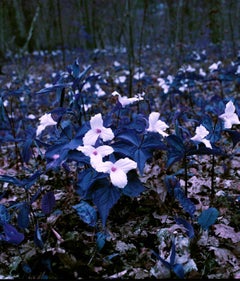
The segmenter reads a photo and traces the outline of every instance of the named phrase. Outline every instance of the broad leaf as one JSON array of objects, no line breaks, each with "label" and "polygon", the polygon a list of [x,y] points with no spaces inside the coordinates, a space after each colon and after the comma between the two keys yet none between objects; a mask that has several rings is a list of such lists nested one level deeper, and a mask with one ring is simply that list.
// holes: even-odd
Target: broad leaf
[{"label": "broad leaf", "polygon": [[34,242],[36,246],[42,249],[44,246],[44,242],[43,242],[41,234],[38,223],[37,224],[35,228],[34,237]]},{"label": "broad leaf", "polygon": [[162,142],[160,134],[150,133],[146,135],[141,136],[137,134],[134,130],[125,130],[122,133],[117,135],[117,139],[120,139],[117,141],[112,146],[114,150],[114,151],[130,157],[135,161],[137,162],[139,171],[142,175],[145,165],[146,161],[152,157],[153,153],[156,149],[166,149],[166,145]]},{"label": "broad leaf", "polygon": [[176,223],[182,225],[183,225],[186,230],[186,232],[189,238],[193,238],[194,236],[194,229],[192,225],[187,221],[184,219],[180,217],[176,218],[175,219]]},{"label": "broad leaf", "polygon": [[185,157],[185,153],[186,153],[185,147],[181,138],[176,135],[171,135],[167,137],[166,136],[167,145],[168,143],[168,148],[167,157],[168,157],[166,166],[168,170],[174,163],[175,163],[179,161]]},{"label": "broad leaf", "polygon": [[210,226],[214,224],[219,214],[219,212],[216,208],[212,207],[209,208],[205,210],[199,215],[198,220],[197,220],[200,225],[201,226],[203,230],[208,230]]},{"label": "broad leaf", "polygon": [[54,207],[56,202],[55,199],[54,192],[52,191],[48,191],[50,192],[45,193],[42,198],[41,203],[41,208],[44,214],[47,215],[51,213]]},{"label": "broad leaf", "polygon": [[25,202],[23,202],[20,207],[19,210],[19,212],[17,218],[17,222],[19,227],[22,228],[28,228],[30,223],[29,215],[30,213],[30,206]]},{"label": "broad leaf", "polygon": [[103,226],[105,226],[107,218],[109,214],[111,208],[116,204],[119,199],[121,194],[118,188],[114,186],[107,180],[103,179],[96,182],[95,185],[98,188],[93,192],[92,196],[94,204],[97,206],[102,222]]},{"label": "broad leaf", "polygon": [[3,228],[5,235],[5,236],[4,240],[9,243],[16,245],[19,245],[24,239],[24,234],[19,232],[18,232],[16,228],[10,224],[6,223],[3,224]]},{"label": "broad leaf", "polygon": [[95,208],[90,205],[85,201],[82,201],[78,204],[73,206],[73,207],[77,212],[77,213],[82,220],[89,225],[93,227],[96,226],[97,220],[97,213]]},{"label": "broad leaf", "polygon": [[7,207],[1,204],[0,205],[0,224],[8,223],[10,219],[10,215],[8,211]]},{"label": "broad leaf", "polygon": [[100,250],[104,247],[106,240],[106,239],[108,235],[106,235],[106,233],[101,232],[97,232],[96,237],[97,235],[97,239],[96,242],[98,251],[102,251]]},{"label": "broad leaf", "polygon": [[240,132],[235,130],[233,130],[225,129],[226,132],[230,135],[232,142],[232,149],[236,146],[239,141],[240,143]]},{"label": "broad leaf", "polygon": [[126,186],[124,187],[123,192],[126,195],[130,197],[135,197],[141,194],[145,189],[145,188],[142,183],[139,179],[137,175],[136,171],[129,171],[127,177],[128,175],[128,182]]}]

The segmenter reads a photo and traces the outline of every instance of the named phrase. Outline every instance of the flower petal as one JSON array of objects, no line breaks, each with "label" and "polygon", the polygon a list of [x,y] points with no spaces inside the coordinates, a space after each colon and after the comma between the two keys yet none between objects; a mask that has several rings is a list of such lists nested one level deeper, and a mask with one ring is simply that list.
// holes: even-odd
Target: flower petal
[{"label": "flower petal", "polygon": [[101,113],[96,114],[95,116],[91,117],[90,121],[90,125],[92,129],[101,129],[103,126],[103,121]]},{"label": "flower petal", "polygon": [[205,146],[212,149],[212,146],[209,140],[205,139],[204,140],[203,138],[201,142],[205,144]]},{"label": "flower petal", "polygon": [[95,168],[97,172],[110,173],[111,168],[113,165],[114,164],[110,161],[104,161],[106,162],[102,162],[94,163],[95,167],[93,168]]},{"label": "flower petal", "polygon": [[99,134],[97,134],[95,130],[90,129],[88,132],[87,131],[83,138],[83,142],[84,146],[89,145],[95,145],[96,142],[99,136]]},{"label": "flower petal", "polygon": [[89,145],[85,145],[83,146],[78,146],[76,149],[79,151],[83,152],[86,156],[90,156],[93,152],[95,149],[93,146]]},{"label": "flower petal", "polygon": [[136,169],[137,168],[137,164],[136,162],[132,160],[127,157],[126,158],[120,159],[114,163],[115,166],[119,169],[120,169],[125,173],[126,173],[130,170],[132,169]]},{"label": "flower petal", "polygon": [[114,150],[111,146],[105,145],[103,145],[96,148],[96,149],[101,156],[103,157],[108,155],[114,152]]},{"label": "flower petal", "polygon": [[104,142],[105,141],[112,140],[114,138],[114,134],[111,128],[107,128],[103,127],[102,126],[100,136]]},{"label": "flower petal", "polygon": [[124,188],[127,184],[128,180],[127,182],[127,176],[124,171],[120,170],[122,169],[117,169],[116,171],[112,172],[110,172],[110,178],[113,185],[118,187],[120,188]]}]

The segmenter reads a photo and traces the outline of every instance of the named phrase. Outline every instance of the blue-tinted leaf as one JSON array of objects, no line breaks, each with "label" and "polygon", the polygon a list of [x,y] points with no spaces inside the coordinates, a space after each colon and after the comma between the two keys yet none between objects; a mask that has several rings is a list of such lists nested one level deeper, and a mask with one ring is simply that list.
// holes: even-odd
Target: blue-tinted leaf
[{"label": "blue-tinted leaf", "polygon": [[137,163],[137,166],[141,175],[143,174],[144,169],[146,161],[152,156],[152,153],[150,151],[146,150],[139,148],[141,149],[136,149],[133,155],[132,154],[133,161],[134,159]]},{"label": "blue-tinted leaf", "polygon": [[58,89],[62,90],[64,88],[68,87],[72,85],[72,83],[60,83],[56,84],[52,86],[44,88],[37,92],[35,93],[38,94],[43,94],[53,92],[58,90]]},{"label": "blue-tinted leaf", "polygon": [[107,175],[102,173],[98,173],[95,169],[91,168],[87,169],[82,171],[83,172],[78,173],[77,192],[82,198],[86,199],[90,199],[91,195],[91,191],[90,189],[93,184],[98,180],[106,177]]},{"label": "blue-tinted leaf", "polygon": [[201,123],[209,132],[209,134],[205,137],[212,143],[214,143],[218,141],[221,137],[222,128],[222,124],[221,120],[217,120],[219,121],[215,124],[213,122],[212,118],[208,115],[204,115],[204,116]]},{"label": "blue-tinted leaf", "polygon": [[8,211],[7,207],[1,204],[0,205],[0,224],[3,224],[9,222],[10,218],[10,215]]},{"label": "blue-tinted leaf", "polygon": [[90,205],[87,202],[83,201],[82,201],[78,204],[73,206],[73,207],[77,212],[77,213],[82,220],[89,225],[94,227],[96,225],[97,221],[97,213],[95,208]]},{"label": "blue-tinted leaf", "polygon": [[184,158],[185,154],[185,147],[181,139],[181,138],[176,135],[171,135],[167,137],[166,136],[166,140],[168,145],[168,151],[167,155],[168,157],[166,167],[169,168],[176,162],[177,162]]},{"label": "blue-tinted leaf", "polygon": [[47,215],[51,213],[53,208],[54,208],[56,202],[55,199],[54,192],[52,191],[48,191],[50,192],[45,193],[42,198],[41,203],[41,208],[44,214]]},{"label": "blue-tinted leaf", "polygon": [[24,143],[23,145],[22,154],[23,161],[26,163],[28,163],[31,157],[32,153],[30,148],[33,140],[31,139],[27,139]]},{"label": "blue-tinted leaf", "polygon": [[118,134],[115,135],[116,139],[119,139],[124,140],[136,146],[137,147],[141,144],[142,140],[139,136],[134,129],[130,129],[126,130],[122,130],[122,132]]},{"label": "blue-tinted leaf", "polygon": [[103,226],[105,226],[107,218],[109,214],[110,209],[114,206],[119,199],[121,194],[120,193],[119,189],[111,184],[110,184],[108,180],[103,179],[96,182],[95,181],[95,185],[97,189],[93,192],[92,196],[94,204],[97,206],[102,222]]},{"label": "blue-tinted leaf", "polygon": [[30,210],[30,206],[25,202],[20,206],[18,215],[17,219],[18,225],[20,228],[28,228],[29,226],[30,221],[29,218]]},{"label": "blue-tinted leaf", "polygon": [[172,242],[172,244],[170,258],[170,262],[171,268],[175,263],[176,251],[175,246],[175,242],[173,237]]},{"label": "blue-tinted leaf", "polygon": [[184,270],[183,265],[179,264],[174,264],[172,268],[174,272],[178,277],[178,278],[183,279],[184,279]]},{"label": "blue-tinted leaf", "polygon": [[41,194],[42,190],[42,188],[40,187],[31,198],[30,203],[31,204],[37,200]]},{"label": "blue-tinted leaf", "polygon": [[155,255],[170,271],[171,267],[170,263],[164,260],[160,255],[155,252],[156,251],[151,250],[151,253]]},{"label": "blue-tinted leaf", "polygon": [[16,228],[10,224],[6,223],[3,224],[3,229],[5,234],[5,238],[4,240],[9,243],[16,245],[19,245],[24,239],[24,234],[19,232],[18,232]]},{"label": "blue-tinted leaf", "polygon": [[174,191],[174,195],[175,197],[179,202],[182,207],[186,212],[190,214],[190,215],[192,218],[196,210],[196,206],[194,204],[190,199],[185,196],[184,192],[181,187],[179,188],[175,188]]},{"label": "blue-tinted leaf", "polygon": [[197,148],[192,148],[188,150],[187,155],[187,156],[196,155],[224,155],[224,153],[221,149],[221,148],[216,147],[213,143],[212,148],[213,149],[206,147],[203,143],[199,143]]},{"label": "blue-tinted leaf", "polygon": [[208,230],[210,226],[214,224],[219,214],[219,212],[216,208],[212,207],[209,208],[205,210],[200,214],[198,218],[198,222],[204,230]]},{"label": "blue-tinted leaf", "polygon": [[27,264],[25,263],[23,264],[22,265],[22,269],[25,273],[30,274],[32,271],[31,267]]},{"label": "blue-tinted leaf", "polygon": [[39,170],[35,172],[32,176],[28,178],[23,180],[22,183],[23,181],[24,188],[28,190],[38,179],[43,173],[43,171],[41,170]]},{"label": "blue-tinted leaf", "polygon": [[154,134],[149,133],[148,135],[142,136],[137,135],[133,130],[125,130],[127,131],[116,136],[121,140],[119,141],[118,141],[114,144],[112,146],[115,152],[118,152],[126,156],[130,156],[133,160],[137,162],[139,171],[142,175],[147,160],[152,157],[153,151],[157,149],[166,149],[166,145],[162,142],[161,137],[159,134]]},{"label": "blue-tinted leaf", "polygon": [[174,194],[174,189],[176,188],[180,188],[180,183],[176,176],[170,175],[166,175],[164,179],[164,182],[167,188],[168,193],[173,196]]},{"label": "blue-tinted leaf", "polygon": [[15,184],[15,185],[20,187],[23,186],[23,182],[20,180],[14,177],[5,175],[0,175],[0,182],[6,182]]},{"label": "blue-tinted leaf", "polygon": [[145,136],[142,142],[141,147],[145,149],[157,149],[166,150],[167,148],[167,147],[162,140],[162,136],[158,133],[153,133],[151,132],[146,135]]},{"label": "blue-tinted leaf", "polygon": [[44,242],[43,242],[40,230],[38,224],[37,224],[35,229],[34,236],[34,242],[36,246],[42,249],[44,246]]},{"label": "blue-tinted leaf", "polygon": [[100,250],[104,247],[106,240],[107,236],[106,233],[101,232],[97,232],[96,234],[97,238],[96,242],[98,251],[102,251]]},{"label": "blue-tinted leaf", "polygon": [[127,173],[128,180],[128,184],[124,187],[123,192],[126,195],[131,197],[135,197],[139,195],[145,190],[145,188],[137,175],[136,171],[131,171]]},{"label": "blue-tinted leaf", "polygon": [[235,130],[233,130],[225,129],[226,132],[230,135],[232,142],[232,148],[234,148],[239,141],[240,143],[240,132]]},{"label": "blue-tinted leaf", "polygon": [[190,214],[192,217],[194,213],[196,209],[196,208],[192,201],[188,198],[185,196],[184,192],[181,187],[180,184],[179,180],[174,176],[170,175],[165,177],[164,181],[167,188],[168,192],[169,193],[177,199],[184,210]]},{"label": "blue-tinted leaf", "polygon": [[184,219],[180,217],[176,218],[175,219],[175,220],[177,224],[181,224],[185,227],[186,231],[187,234],[189,238],[193,238],[194,236],[194,229],[193,227],[189,222]]}]

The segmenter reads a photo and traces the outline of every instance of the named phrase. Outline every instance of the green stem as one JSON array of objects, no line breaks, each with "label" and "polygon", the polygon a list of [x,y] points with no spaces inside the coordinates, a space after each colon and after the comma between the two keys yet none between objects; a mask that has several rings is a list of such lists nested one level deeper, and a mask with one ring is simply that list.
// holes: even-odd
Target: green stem
[{"label": "green stem", "polygon": [[214,184],[215,170],[215,155],[212,155],[212,162],[211,177],[211,196],[212,200],[214,198],[215,190]]},{"label": "green stem", "polygon": [[188,194],[187,189],[188,183],[187,168],[187,158],[185,153],[184,157],[183,162],[184,160],[184,173],[185,187],[185,195],[187,198],[187,192]]}]

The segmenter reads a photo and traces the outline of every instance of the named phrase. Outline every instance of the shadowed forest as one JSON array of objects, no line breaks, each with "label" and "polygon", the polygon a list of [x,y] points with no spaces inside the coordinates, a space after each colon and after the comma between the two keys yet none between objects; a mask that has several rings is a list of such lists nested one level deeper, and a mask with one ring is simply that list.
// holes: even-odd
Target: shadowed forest
[{"label": "shadowed forest", "polygon": [[240,1],[228,0],[0,0],[0,279],[225,279],[240,279],[240,274],[240,119]]}]

